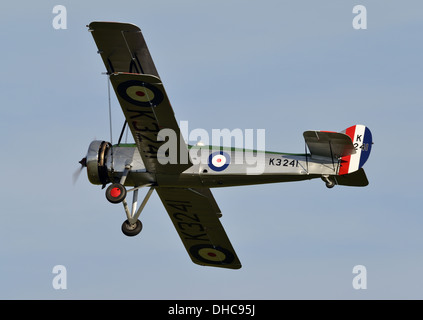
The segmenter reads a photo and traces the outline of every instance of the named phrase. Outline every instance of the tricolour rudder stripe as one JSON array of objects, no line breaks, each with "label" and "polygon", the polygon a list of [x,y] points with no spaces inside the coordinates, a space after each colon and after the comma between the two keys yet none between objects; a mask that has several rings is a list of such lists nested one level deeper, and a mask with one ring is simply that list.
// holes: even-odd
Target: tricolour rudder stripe
[{"label": "tricolour rudder stripe", "polygon": [[365,128],[365,132],[363,138],[363,143],[361,149],[360,168],[364,165],[368,158],[369,158],[373,142],[372,139],[372,135],[370,130],[366,127]]},{"label": "tricolour rudder stripe", "polygon": [[347,156],[341,158],[341,165],[338,174],[341,175],[348,174],[356,171],[360,169],[365,163],[369,157],[372,145],[372,135],[369,129],[363,125],[357,125],[350,127],[343,131],[346,134],[350,137],[357,153]]}]

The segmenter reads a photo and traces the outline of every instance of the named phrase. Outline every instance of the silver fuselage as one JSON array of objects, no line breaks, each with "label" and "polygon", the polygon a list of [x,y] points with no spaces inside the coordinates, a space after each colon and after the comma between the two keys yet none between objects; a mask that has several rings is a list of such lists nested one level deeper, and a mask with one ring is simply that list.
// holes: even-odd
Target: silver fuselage
[{"label": "silver fuselage", "polygon": [[[324,175],[336,175],[337,165],[326,159],[319,159],[313,158],[308,154],[293,154],[228,148],[189,146],[190,160],[194,164],[180,174],[161,174],[147,172],[139,152],[135,144],[131,145],[126,144],[111,147],[104,155],[104,164],[107,169],[107,174],[110,181],[119,181],[126,167],[131,166],[124,184],[128,186],[137,186],[149,184],[165,187],[206,187],[210,188],[271,183],[307,180],[320,177]],[[230,157],[230,161],[225,169],[221,171],[214,171],[208,160],[208,156],[217,150],[222,150]],[[98,162],[98,148],[100,141],[94,141],[90,144],[88,161]],[[90,181],[95,184],[102,184],[95,179],[93,174],[89,172]],[[90,171],[90,164],[87,169]],[[95,170],[91,166],[91,171]]]}]

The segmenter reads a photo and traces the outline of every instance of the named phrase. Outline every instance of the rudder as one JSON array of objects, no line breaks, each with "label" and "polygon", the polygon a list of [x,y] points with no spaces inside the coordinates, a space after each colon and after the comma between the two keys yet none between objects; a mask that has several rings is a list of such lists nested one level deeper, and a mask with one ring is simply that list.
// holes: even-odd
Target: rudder
[{"label": "rudder", "polygon": [[341,158],[341,165],[339,169],[338,175],[343,175],[351,173],[356,171],[363,167],[363,166],[369,157],[371,151],[372,145],[372,135],[370,130],[366,126],[362,125],[354,125],[341,132],[348,135],[351,139],[355,148],[356,153],[351,155],[345,156]]}]

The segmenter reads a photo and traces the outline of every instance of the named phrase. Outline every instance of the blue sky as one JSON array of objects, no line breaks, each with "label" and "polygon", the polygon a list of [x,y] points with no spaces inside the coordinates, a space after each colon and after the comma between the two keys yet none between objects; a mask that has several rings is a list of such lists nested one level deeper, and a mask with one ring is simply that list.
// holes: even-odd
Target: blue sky
[{"label": "blue sky", "polygon": [[[423,45],[420,40],[423,27],[423,4],[419,1],[260,1],[164,1],[128,1],[109,4],[99,1],[27,1],[0,3],[0,32],[2,65],[0,122],[3,155],[0,161],[4,183],[0,195],[0,299],[423,299],[423,238],[422,234],[420,148],[418,129],[422,119]],[[72,176],[92,139],[109,139],[107,89],[104,67],[91,35],[85,26],[95,20],[130,22],[141,28],[179,122],[188,120],[190,129],[266,129],[266,149],[287,152],[304,152],[303,130],[340,131],[354,124],[366,124],[372,132],[375,144],[365,168],[370,184],[367,188],[336,187],[328,190],[321,180],[212,190],[223,214],[222,223],[243,265],[238,271],[196,266],[191,262],[158,196],[154,193],[141,216],[144,228],[139,236],[130,239],[121,233],[120,226],[125,218],[122,207],[108,204],[100,187],[89,184],[85,172],[74,187]],[[67,8],[67,30],[54,30],[52,8],[59,3]],[[352,8],[359,3],[367,8],[367,30],[354,30]],[[55,290],[52,285],[54,265],[64,265],[67,270],[67,290]],[[367,272],[367,290],[355,290],[352,285],[355,265],[365,265]],[[116,141],[123,119],[117,100],[112,97],[114,141]]]}]

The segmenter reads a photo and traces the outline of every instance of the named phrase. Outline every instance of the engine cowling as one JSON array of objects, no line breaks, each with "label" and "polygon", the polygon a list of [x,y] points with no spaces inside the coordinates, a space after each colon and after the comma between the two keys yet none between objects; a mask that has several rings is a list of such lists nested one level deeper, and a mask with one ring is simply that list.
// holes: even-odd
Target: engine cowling
[{"label": "engine cowling", "polygon": [[110,182],[107,166],[107,159],[110,153],[111,146],[112,146],[109,142],[96,140],[90,143],[87,154],[86,159],[86,163],[88,179],[92,184],[101,185],[105,185]]}]

